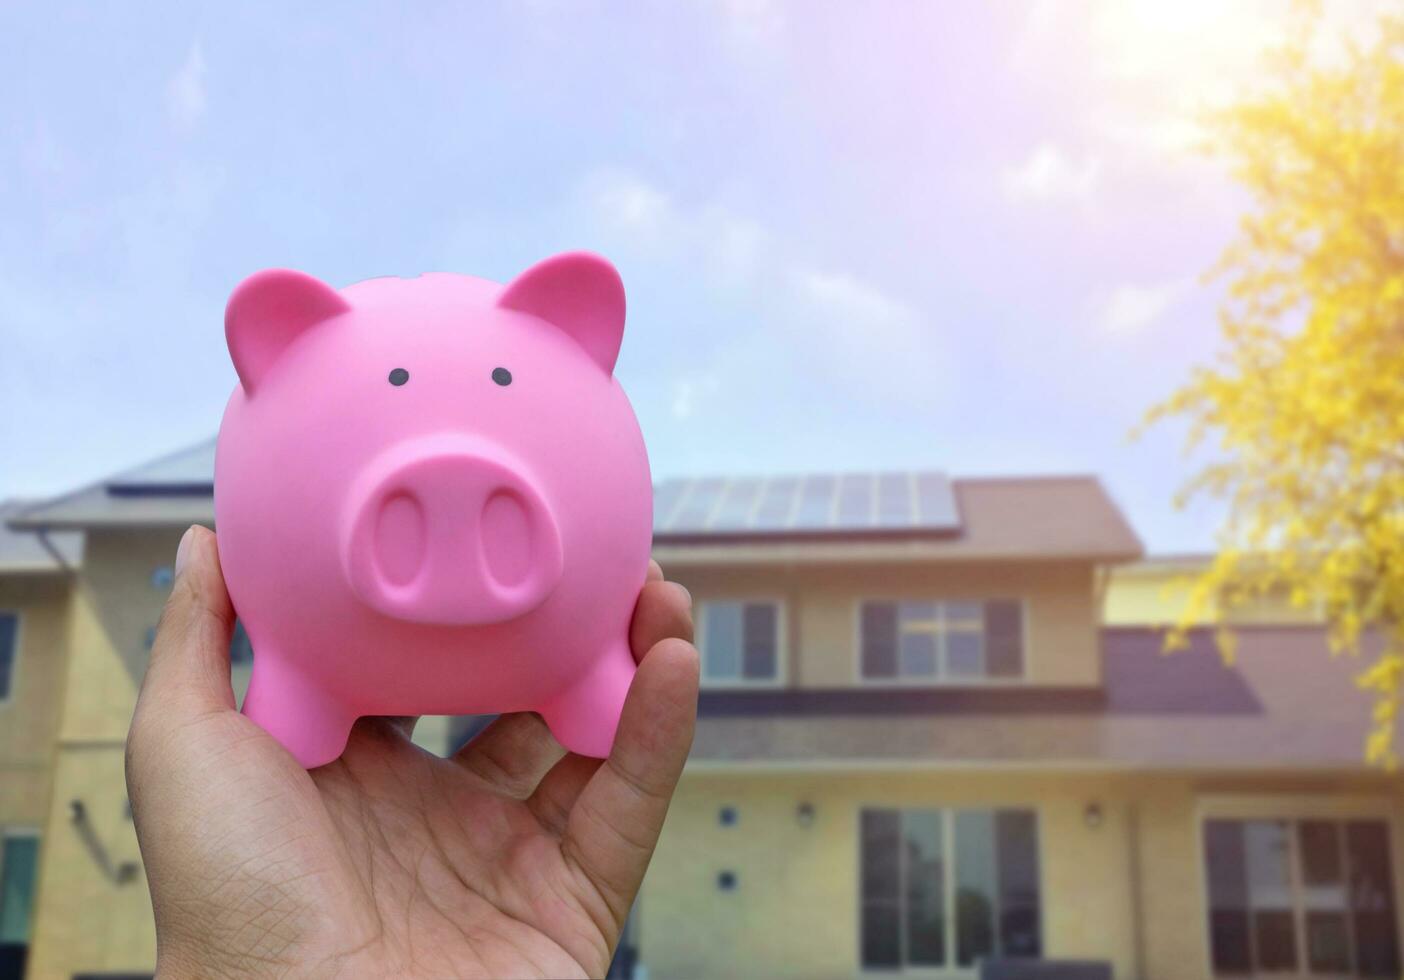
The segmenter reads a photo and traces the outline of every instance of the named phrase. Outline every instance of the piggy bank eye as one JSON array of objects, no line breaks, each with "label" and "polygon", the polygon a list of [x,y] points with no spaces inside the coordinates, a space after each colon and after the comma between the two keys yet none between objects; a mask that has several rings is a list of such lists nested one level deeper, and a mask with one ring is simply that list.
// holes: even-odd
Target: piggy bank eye
[{"label": "piggy bank eye", "polygon": [[501,367],[497,367],[492,371],[491,376],[492,380],[499,386],[507,386],[511,384],[512,380],[512,374],[508,369]]},{"label": "piggy bank eye", "polygon": [[409,379],[409,374],[407,370],[403,368],[395,368],[389,374],[388,379],[391,384],[395,386],[401,386],[407,383]]}]

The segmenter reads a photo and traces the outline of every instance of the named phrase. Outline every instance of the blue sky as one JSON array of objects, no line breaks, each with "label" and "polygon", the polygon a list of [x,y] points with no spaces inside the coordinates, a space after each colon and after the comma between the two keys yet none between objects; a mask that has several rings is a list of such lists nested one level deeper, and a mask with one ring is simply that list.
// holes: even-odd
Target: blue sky
[{"label": "blue sky", "polygon": [[1215,293],[1198,280],[1230,237],[1244,202],[1217,165],[1193,153],[1195,107],[1229,92],[1281,21],[1281,3],[884,3],[538,3],[35,5],[0,6],[0,480],[0,496],[53,494],[214,433],[234,378],[221,337],[224,299],[243,276],[269,265],[301,268],[339,286],[372,276],[449,269],[504,280],[537,259],[566,248],[594,248],[617,262],[629,292],[631,313],[618,373],[640,414],[656,476],[935,467],[957,475],[1098,472],[1155,552],[1209,547],[1217,509],[1173,510],[1171,492],[1189,471],[1173,426],[1132,444],[1130,426],[1216,347]]}]

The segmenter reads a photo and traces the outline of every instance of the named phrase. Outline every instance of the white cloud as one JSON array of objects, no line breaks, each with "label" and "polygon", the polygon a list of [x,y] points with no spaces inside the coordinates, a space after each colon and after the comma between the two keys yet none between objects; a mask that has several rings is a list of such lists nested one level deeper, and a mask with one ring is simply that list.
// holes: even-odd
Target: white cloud
[{"label": "white cloud", "polygon": [[1189,293],[1191,282],[1185,278],[1162,283],[1147,285],[1124,284],[1112,289],[1099,304],[1098,321],[1102,329],[1109,333],[1123,335],[1141,332],[1161,319]]},{"label": "white cloud", "polygon": [[207,109],[207,98],[205,84],[206,66],[200,41],[195,41],[191,46],[183,63],[167,83],[166,102],[168,116],[175,125],[183,129],[190,129],[202,119]]},{"label": "white cloud", "polygon": [[843,273],[826,273],[802,267],[791,269],[791,281],[800,299],[824,322],[835,326],[845,335],[870,337],[875,333],[886,340],[909,341],[913,339],[921,318],[913,308],[889,296],[875,286]]},{"label": "white cloud", "polygon": [[636,174],[610,170],[593,173],[584,182],[585,203],[592,219],[617,245],[644,250],[655,256],[687,257],[714,283],[731,287],[743,286],[756,273],[769,237],[759,224],[720,205],[711,203],[691,208],[677,206],[671,195]]},{"label": "white cloud", "polygon": [[786,308],[778,318],[778,328],[788,332],[788,346],[797,360],[807,361],[806,369],[831,386],[846,389],[851,396],[925,409],[943,402],[953,389],[944,346],[921,311],[871,283],[845,273],[828,272],[794,264],[785,275],[789,287]]},{"label": "white cloud", "polygon": [[670,408],[674,417],[680,420],[690,419],[696,414],[702,400],[719,389],[718,377],[712,372],[703,372],[678,378],[673,384]]},{"label": "white cloud", "polygon": [[1006,168],[1002,176],[1005,194],[1011,201],[1020,202],[1033,201],[1038,202],[1087,199],[1092,193],[1100,175],[1100,161],[1091,155],[1076,162],[1053,143],[1044,143],[1037,146],[1023,163]]},{"label": "white cloud", "polygon": [[[845,272],[817,267],[752,219],[714,201],[689,206],[637,175],[611,171],[589,175],[583,184],[586,208],[612,249],[634,253],[640,261],[670,263],[729,303],[739,304],[760,320],[755,332],[717,350],[712,361],[778,350],[806,367],[800,373],[829,385],[850,389],[854,395],[892,403],[927,406],[947,393],[944,351],[921,312],[871,282]],[[673,381],[670,408],[674,418],[685,419],[703,410],[701,404],[732,372],[719,363],[713,363]]]},{"label": "white cloud", "polygon": [[614,228],[651,234],[666,230],[666,226],[675,220],[671,202],[668,195],[635,175],[616,171],[601,171],[587,179],[587,194],[590,204],[600,222]]}]

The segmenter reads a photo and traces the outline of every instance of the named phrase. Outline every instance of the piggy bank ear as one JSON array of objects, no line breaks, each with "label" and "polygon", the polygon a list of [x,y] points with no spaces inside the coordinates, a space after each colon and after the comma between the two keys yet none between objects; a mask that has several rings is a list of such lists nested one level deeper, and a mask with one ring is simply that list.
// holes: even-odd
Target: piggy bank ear
[{"label": "piggy bank ear", "polygon": [[620,275],[606,259],[592,253],[571,251],[543,260],[518,276],[504,288],[497,306],[534,315],[554,325],[572,337],[608,374],[612,374],[621,345],[625,319],[625,295]]},{"label": "piggy bank ear", "polygon": [[262,379],[290,342],[310,327],[350,309],[349,304],[334,288],[307,274],[291,270],[271,269],[256,273],[243,281],[230,296],[225,315],[225,329],[228,348],[245,393],[252,395]]}]

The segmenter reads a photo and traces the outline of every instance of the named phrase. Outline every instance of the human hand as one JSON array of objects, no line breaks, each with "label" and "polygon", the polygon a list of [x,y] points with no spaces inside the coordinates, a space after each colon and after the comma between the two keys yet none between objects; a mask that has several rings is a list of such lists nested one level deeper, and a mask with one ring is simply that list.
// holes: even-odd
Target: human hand
[{"label": "human hand", "polygon": [[689,595],[652,564],[631,626],[631,645],[639,664],[609,760],[565,754],[534,713],[503,715],[453,757],[441,760],[410,742],[414,718],[362,718],[338,761],[307,772],[270,736],[238,711],[230,684],[228,651],[234,615],[221,573],[215,535],[195,526],[182,541],[173,589],[160,624],[127,742],[127,783],[155,912],[159,975],[548,976],[603,976],[655,845],[694,733],[698,673]]}]

